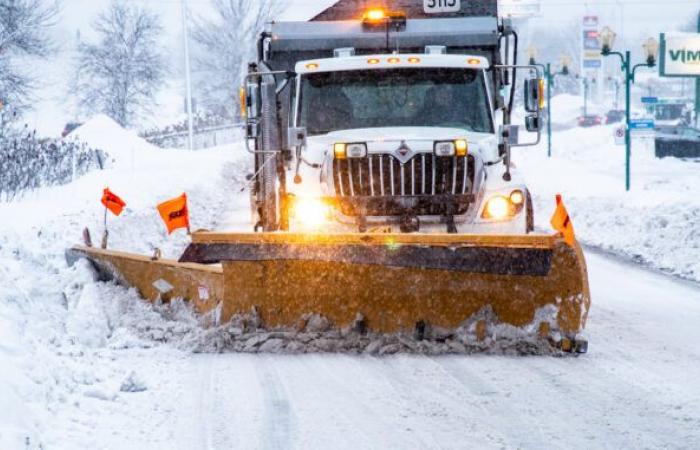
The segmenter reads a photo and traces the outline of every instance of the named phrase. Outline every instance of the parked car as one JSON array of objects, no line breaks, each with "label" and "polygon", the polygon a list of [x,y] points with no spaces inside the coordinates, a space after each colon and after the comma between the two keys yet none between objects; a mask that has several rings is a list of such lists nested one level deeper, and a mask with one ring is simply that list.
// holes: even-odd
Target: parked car
[{"label": "parked car", "polygon": [[700,129],[684,126],[674,128],[672,133],[659,133],[657,130],[657,135],[655,141],[655,153],[658,158],[670,157],[683,158],[700,158]]},{"label": "parked car", "polygon": [[62,130],[62,132],[61,136],[64,138],[74,131],[74,130],[83,125],[83,123],[75,122],[70,122],[65,125],[63,132]]},{"label": "parked car", "polygon": [[611,124],[620,122],[624,120],[625,118],[625,111],[623,110],[611,110],[606,113],[605,122],[607,124]]},{"label": "parked car", "polygon": [[602,124],[602,117],[598,115],[587,115],[578,117],[578,125],[581,127],[588,127],[597,126]]}]

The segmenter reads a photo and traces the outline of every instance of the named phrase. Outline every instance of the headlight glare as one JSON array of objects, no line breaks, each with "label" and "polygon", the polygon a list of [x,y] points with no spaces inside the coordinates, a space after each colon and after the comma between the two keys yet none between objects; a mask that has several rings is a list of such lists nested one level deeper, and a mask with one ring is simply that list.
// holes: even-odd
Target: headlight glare
[{"label": "headlight glare", "polygon": [[484,210],[484,217],[492,219],[504,219],[510,215],[511,208],[509,200],[505,197],[499,195],[493,197],[489,199]]},{"label": "headlight glare", "polygon": [[515,205],[521,205],[524,203],[525,199],[523,192],[520,190],[514,190],[510,195],[510,201]]},{"label": "headlight glare", "polygon": [[330,209],[328,205],[319,199],[315,198],[304,198],[303,197],[295,199],[293,212],[296,220],[306,228],[319,228],[327,222],[330,213]]}]

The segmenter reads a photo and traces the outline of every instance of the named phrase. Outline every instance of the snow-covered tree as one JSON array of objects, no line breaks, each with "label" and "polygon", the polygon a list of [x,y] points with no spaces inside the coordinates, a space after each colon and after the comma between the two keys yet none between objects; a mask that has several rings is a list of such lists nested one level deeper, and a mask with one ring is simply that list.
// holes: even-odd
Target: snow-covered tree
[{"label": "snow-covered tree", "polygon": [[214,19],[198,19],[194,21],[193,38],[200,47],[200,56],[196,58],[197,70],[199,74],[198,81],[202,102],[210,109],[219,113],[236,114],[237,88],[240,84],[247,63],[254,58],[256,37],[263,29],[266,22],[284,7],[285,1],[277,0],[211,0],[216,15]]},{"label": "snow-covered tree", "polygon": [[30,75],[18,69],[15,60],[25,56],[44,57],[48,56],[53,48],[47,29],[55,23],[55,19],[60,7],[54,2],[50,3],[44,0],[0,0],[0,103],[0,109],[4,117],[1,122],[7,123],[9,117],[14,117],[28,106],[30,92],[35,83]]},{"label": "snow-covered tree", "polygon": [[143,115],[150,112],[163,81],[166,69],[164,55],[158,41],[162,30],[159,17],[147,9],[119,0],[114,0],[106,11],[100,15],[92,26],[99,37],[97,43],[80,43],[78,64],[72,90],[78,95],[81,108],[90,113],[102,112],[106,114],[125,127],[133,124]]}]

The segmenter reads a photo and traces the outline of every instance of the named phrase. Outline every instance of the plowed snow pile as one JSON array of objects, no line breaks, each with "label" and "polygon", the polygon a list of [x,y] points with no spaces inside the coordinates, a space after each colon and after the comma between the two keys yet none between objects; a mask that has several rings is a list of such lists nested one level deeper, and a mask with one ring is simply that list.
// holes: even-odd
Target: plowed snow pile
[{"label": "plowed snow pile", "polygon": [[[140,301],[135,293],[115,286],[95,283],[90,270],[83,266],[68,269],[63,256],[65,248],[80,242],[82,227],[89,226],[96,241],[101,237],[103,208],[100,202],[103,189],[108,186],[128,203],[127,208],[120,218],[109,217],[110,247],[148,253],[158,246],[166,256],[178,256],[188,238],[181,232],[168,237],[155,209],[158,203],[187,191],[194,227],[216,227],[222,211],[227,210],[232,193],[240,190],[247,171],[239,157],[245,153],[239,145],[195,152],[157,149],[104,116],[98,116],[76,131],[80,139],[109,153],[114,160],[107,170],[94,172],[68,185],[44,189],[28,194],[21,202],[0,204],[0,260],[0,432],[0,448],[61,448],[61,442],[71,442],[70,436],[60,434],[75,432],[76,427],[60,426],[46,436],[47,431],[66,409],[84,408],[95,399],[115,399],[123,382],[128,390],[138,390],[138,383],[119,367],[110,363],[112,352],[122,348],[151,348],[158,339],[147,341],[128,331],[133,321],[164,320],[162,315]],[[174,328],[192,326],[185,321],[174,320]]]},{"label": "plowed snow pile", "polygon": [[700,178],[700,161],[685,161],[672,158],[658,159],[654,157],[653,139],[634,139],[633,144],[631,169],[632,183],[630,192],[625,192],[625,147],[614,145],[613,132],[617,125],[600,127],[576,128],[553,134],[553,158],[546,158],[546,140],[537,148],[517,149],[513,160],[524,174],[535,200],[537,226],[543,230],[550,229],[549,220],[554,208],[555,193],[562,193],[579,239],[586,244],[626,256],[651,267],[692,280],[700,281]]}]

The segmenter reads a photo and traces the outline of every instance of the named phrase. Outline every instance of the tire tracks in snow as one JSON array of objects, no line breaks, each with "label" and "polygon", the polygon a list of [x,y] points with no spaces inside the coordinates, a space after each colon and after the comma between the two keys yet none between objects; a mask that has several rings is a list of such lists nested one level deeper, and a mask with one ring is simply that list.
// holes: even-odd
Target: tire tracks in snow
[{"label": "tire tracks in snow", "polygon": [[[325,398],[333,398],[340,408],[333,408],[333,412],[342,414],[345,429],[351,433],[355,430],[363,430],[353,435],[353,440],[362,440],[355,445],[360,448],[405,448],[409,446],[417,448],[440,448],[438,444],[431,433],[414,426],[412,422],[414,416],[406,399],[406,392],[399,391],[384,369],[384,365],[380,358],[361,356],[352,356],[341,355],[330,357],[326,355],[315,355],[304,358],[305,367],[316,376],[320,376],[322,371],[324,376],[319,382],[328,392]],[[403,422],[409,422],[409,426],[399,431],[399,425]],[[368,428],[370,423],[373,429]]]},{"label": "tire tracks in snow", "polygon": [[277,366],[270,360],[271,356],[265,355],[257,355],[260,359],[256,365],[264,401],[264,412],[262,449],[276,450],[290,448],[292,444],[294,416],[286,390],[281,381]]},{"label": "tire tracks in snow", "polygon": [[197,400],[197,411],[193,412],[198,416],[199,431],[199,435],[203,440],[204,447],[208,450],[214,450],[213,437],[211,426],[213,421],[212,412],[214,408],[212,408],[215,398],[213,394],[213,386],[215,373],[214,370],[214,360],[207,357],[204,361],[198,364],[198,375],[197,380],[204,380],[199,386],[199,394]]}]

